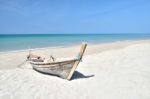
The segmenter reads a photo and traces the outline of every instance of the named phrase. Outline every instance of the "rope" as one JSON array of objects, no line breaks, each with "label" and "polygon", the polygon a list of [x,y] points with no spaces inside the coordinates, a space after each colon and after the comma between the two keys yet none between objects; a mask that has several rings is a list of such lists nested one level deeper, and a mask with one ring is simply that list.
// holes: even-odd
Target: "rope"
[{"label": "rope", "polygon": [[82,58],[81,55],[78,54],[75,59],[78,61],[81,61]]},{"label": "rope", "polygon": [[[19,68],[24,69],[26,69],[22,67],[20,67],[28,61],[26,60],[22,62],[22,63],[16,66]],[[33,68],[25,68],[27,69],[31,69]]]},{"label": "rope", "polygon": [[20,64],[16,66],[20,68],[21,66],[22,65],[26,62],[28,62],[26,60],[24,61]]}]

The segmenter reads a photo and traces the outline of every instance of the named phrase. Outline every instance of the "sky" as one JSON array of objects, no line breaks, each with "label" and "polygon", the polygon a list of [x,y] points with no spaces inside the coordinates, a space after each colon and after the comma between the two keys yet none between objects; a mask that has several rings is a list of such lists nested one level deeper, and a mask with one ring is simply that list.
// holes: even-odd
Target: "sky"
[{"label": "sky", "polygon": [[68,33],[82,33],[80,34],[88,33],[92,34],[93,33],[128,33],[150,33],[150,0],[0,0],[0,34],[40,34],[45,33],[43,34]]}]

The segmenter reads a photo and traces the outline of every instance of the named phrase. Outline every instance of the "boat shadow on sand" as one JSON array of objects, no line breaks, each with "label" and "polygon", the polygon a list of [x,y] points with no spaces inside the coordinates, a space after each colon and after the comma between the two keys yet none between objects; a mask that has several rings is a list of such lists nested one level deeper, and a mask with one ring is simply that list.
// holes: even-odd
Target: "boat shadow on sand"
[{"label": "boat shadow on sand", "polygon": [[[94,77],[94,75],[85,75],[77,71],[75,71],[73,75],[71,80],[82,79],[87,78]],[[60,76],[55,75],[42,72],[38,71],[36,71],[42,73],[43,74],[55,76],[59,77]],[[60,77],[60,78],[61,78],[62,77]]]},{"label": "boat shadow on sand", "polygon": [[94,75],[85,75],[77,71],[76,70],[73,76],[72,75],[72,80],[78,79],[82,79],[87,78],[94,77]]}]

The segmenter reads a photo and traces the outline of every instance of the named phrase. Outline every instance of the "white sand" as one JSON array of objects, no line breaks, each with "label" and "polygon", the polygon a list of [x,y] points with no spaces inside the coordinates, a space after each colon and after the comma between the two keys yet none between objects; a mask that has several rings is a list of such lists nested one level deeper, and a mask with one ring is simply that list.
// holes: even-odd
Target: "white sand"
[{"label": "white sand", "polygon": [[[124,43],[119,43],[119,46],[115,44],[108,44],[107,47],[104,45],[96,45],[88,48],[86,55],[83,59],[83,62],[80,63],[75,74],[72,81],[68,81],[57,77],[41,74],[31,69],[24,69],[14,68],[15,66],[9,66],[14,69],[8,69],[9,65],[12,60],[7,60],[3,59],[4,61],[8,61],[7,68],[5,70],[1,61],[0,65],[2,69],[0,72],[0,99],[150,99],[150,41],[134,41],[136,42]],[[7,53],[7,57],[12,57],[14,53]],[[75,54],[77,50],[69,52]],[[97,49],[102,47],[106,50]],[[67,48],[68,50],[73,48]],[[0,55],[6,55],[5,53]],[[61,51],[63,50],[65,49],[61,49]],[[22,55],[24,54],[19,54]]]}]

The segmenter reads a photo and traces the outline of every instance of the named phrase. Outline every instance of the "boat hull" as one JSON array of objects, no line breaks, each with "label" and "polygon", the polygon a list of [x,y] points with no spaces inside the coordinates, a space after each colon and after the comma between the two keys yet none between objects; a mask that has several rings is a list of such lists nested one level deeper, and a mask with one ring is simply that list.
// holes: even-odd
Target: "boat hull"
[{"label": "boat hull", "polygon": [[54,63],[44,64],[32,63],[31,61],[31,64],[34,70],[35,70],[42,73],[47,74],[58,76],[64,79],[67,79],[68,76],[75,62],[76,61],[63,61],[65,62]]}]

